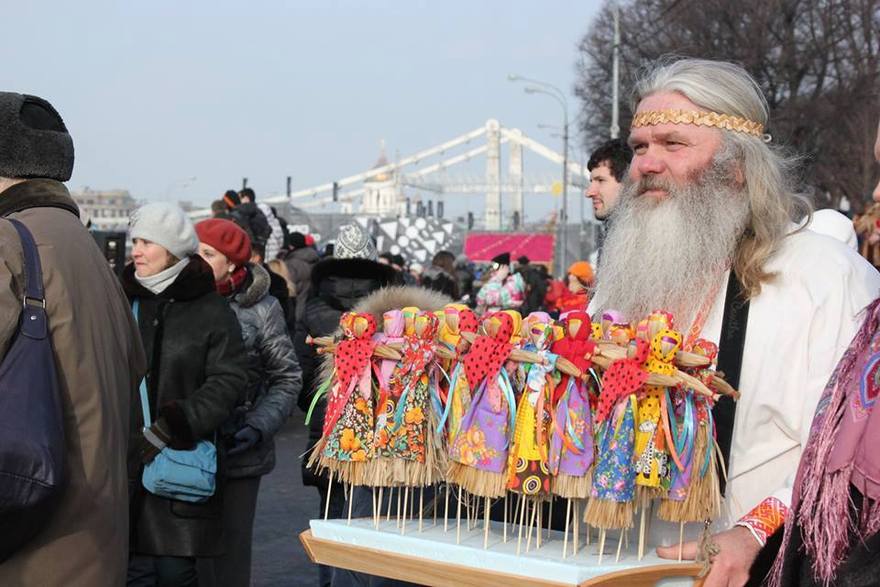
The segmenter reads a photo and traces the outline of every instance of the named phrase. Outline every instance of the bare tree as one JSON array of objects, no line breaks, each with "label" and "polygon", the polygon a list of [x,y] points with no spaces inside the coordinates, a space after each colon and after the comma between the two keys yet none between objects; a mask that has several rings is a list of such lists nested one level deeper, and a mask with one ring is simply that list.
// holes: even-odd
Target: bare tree
[{"label": "bare tree", "polygon": [[[620,0],[621,128],[628,128],[633,113],[627,97],[640,70],[658,59],[672,55],[726,60],[740,63],[756,78],[772,108],[769,131],[775,143],[790,146],[804,157],[803,182],[814,190],[818,205],[837,207],[845,195],[858,211],[869,198],[876,174],[872,151],[880,108],[880,0],[632,0]],[[575,90],[582,102],[582,129],[585,146],[589,149],[609,135],[613,30],[612,3],[608,1],[579,44],[578,79]]]}]

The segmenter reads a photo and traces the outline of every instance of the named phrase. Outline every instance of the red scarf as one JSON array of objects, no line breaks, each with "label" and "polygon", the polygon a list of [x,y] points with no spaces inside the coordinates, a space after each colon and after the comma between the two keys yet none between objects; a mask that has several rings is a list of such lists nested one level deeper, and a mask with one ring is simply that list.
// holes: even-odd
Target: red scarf
[{"label": "red scarf", "polygon": [[223,297],[227,297],[237,292],[244,283],[248,275],[248,271],[245,265],[237,268],[229,275],[228,279],[221,282],[216,282],[215,285],[218,293]]}]

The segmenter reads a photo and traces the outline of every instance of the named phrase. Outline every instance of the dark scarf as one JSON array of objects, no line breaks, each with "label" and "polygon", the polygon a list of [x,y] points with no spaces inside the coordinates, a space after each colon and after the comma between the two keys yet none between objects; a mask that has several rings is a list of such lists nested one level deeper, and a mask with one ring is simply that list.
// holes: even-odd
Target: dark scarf
[{"label": "dark scarf", "polygon": [[48,179],[32,179],[13,185],[0,194],[0,217],[5,217],[11,214],[32,208],[45,207],[52,207],[67,210],[79,218],[79,209],[70,196],[66,186],[60,182]]}]

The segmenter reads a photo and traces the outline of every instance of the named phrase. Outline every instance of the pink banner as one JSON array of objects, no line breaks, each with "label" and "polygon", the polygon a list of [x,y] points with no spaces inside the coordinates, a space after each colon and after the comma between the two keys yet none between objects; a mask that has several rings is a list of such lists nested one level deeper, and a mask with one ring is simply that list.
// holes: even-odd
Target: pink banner
[{"label": "pink banner", "polygon": [[512,262],[524,254],[531,262],[551,264],[553,260],[555,245],[555,235],[546,233],[472,232],[465,238],[464,252],[471,261],[480,262],[489,262],[493,257],[506,252],[510,253]]}]

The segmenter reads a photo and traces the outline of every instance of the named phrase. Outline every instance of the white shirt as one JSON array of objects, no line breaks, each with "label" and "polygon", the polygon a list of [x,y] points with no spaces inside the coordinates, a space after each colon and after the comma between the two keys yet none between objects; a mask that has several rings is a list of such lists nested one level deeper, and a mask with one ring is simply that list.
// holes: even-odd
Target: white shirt
[{"label": "white shirt", "polygon": [[[768,263],[767,270],[778,275],[774,281],[763,286],[760,294],[751,299],[739,390],[742,396],[737,404],[728,475],[728,487],[722,515],[715,525],[720,529],[729,527],[767,497],[773,496],[790,506],[792,488],[802,449],[807,442],[816,405],[833,370],[861,324],[862,310],[880,294],[880,274],[863,257],[836,239],[807,230],[789,236]],[[725,293],[723,286],[704,327],[702,336],[717,343],[720,337]]]}]

